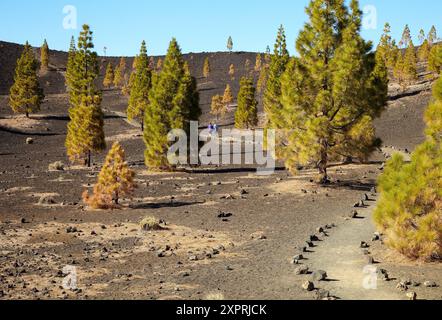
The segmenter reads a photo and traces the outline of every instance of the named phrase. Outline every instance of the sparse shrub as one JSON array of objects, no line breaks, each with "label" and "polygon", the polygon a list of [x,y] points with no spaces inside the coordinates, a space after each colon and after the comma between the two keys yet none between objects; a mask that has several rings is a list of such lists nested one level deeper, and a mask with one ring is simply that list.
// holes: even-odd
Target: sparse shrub
[{"label": "sparse shrub", "polygon": [[435,84],[434,93],[434,100],[427,110],[425,119],[427,124],[426,141],[415,150],[410,163],[405,163],[403,157],[397,154],[388,162],[384,173],[379,179],[379,188],[381,192],[381,197],[374,214],[374,219],[377,225],[387,236],[387,244],[402,254],[412,259],[442,259],[442,253],[442,110],[442,78]]},{"label": "sparse shrub", "polygon": [[158,231],[163,229],[159,220],[154,217],[149,216],[144,218],[140,221],[140,226],[141,230],[146,231]]},{"label": "sparse shrub", "polygon": [[125,161],[125,154],[123,149],[117,141],[113,146],[106,158],[105,163],[99,175],[97,184],[94,187],[92,196],[89,196],[87,189],[83,194],[83,201],[93,208],[98,209],[106,209],[119,207],[119,199],[123,196],[131,196],[136,186],[134,182],[135,173],[131,170]]}]

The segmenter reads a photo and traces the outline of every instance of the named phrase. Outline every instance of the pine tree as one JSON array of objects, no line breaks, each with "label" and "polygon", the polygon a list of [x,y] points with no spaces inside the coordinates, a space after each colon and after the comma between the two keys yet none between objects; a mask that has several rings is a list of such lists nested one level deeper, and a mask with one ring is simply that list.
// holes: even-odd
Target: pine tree
[{"label": "pine tree", "polygon": [[73,79],[75,71],[75,67],[76,53],[77,49],[76,48],[76,43],[73,35],[71,38],[69,51],[68,52],[68,58],[66,70],[66,75],[65,80],[68,92],[70,91],[69,87],[70,79]]},{"label": "pine tree", "polygon": [[440,45],[433,45],[430,52],[428,62],[428,67],[429,71],[439,74],[441,72],[442,64],[442,45],[438,44]]},{"label": "pine tree", "polygon": [[194,120],[197,121],[201,113],[199,106],[199,97],[195,78],[191,76],[188,65],[184,62],[181,51],[176,39],[172,39],[165,59],[163,65],[161,73],[153,77],[153,86],[149,96],[150,105],[145,114],[144,140],[146,145],[145,158],[146,166],[151,170],[170,170],[174,168],[168,160],[167,153],[171,143],[167,138],[168,134],[171,129],[182,129],[189,133],[190,128],[189,122]]},{"label": "pine tree", "polygon": [[271,56],[271,60],[268,72],[268,76],[266,82],[266,87],[263,98],[264,110],[266,114],[267,120],[265,129],[281,129],[283,125],[283,122],[281,118],[281,114],[282,106],[280,98],[281,98],[281,76],[285,71],[290,58],[287,48],[284,27],[281,25],[278,31],[276,41],[274,48],[274,54]]},{"label": "pine tree", "polygon": [[433,25],[430,30],[428,36],[428,41],[430,45],[430,46],[434,44],[437,40],[438,41],[437,31],[434,25]]},{"label": "pine tree", "polygon": [[419,44],[420,42],[421,46],[426,38],[425,32],[422,28],[419,32],[418,38],[419,40]]},{"label": "pine tree", "polygon": [[242,77],[240,84],[240,90],[238,96],[238,107],[235,114],[235,128],[240,129],[250,129],[258,125],[257,107],[258,103],[255,97],[255,89],[253,85],[253,79],[246,77]]},{"label": "pine tree", "polygon": [[124,83],[125,78],[126,66],[126,61],[124,57],[121,57],[120,60],[118,67],[116,69],[114,78],[113,82],[115,87],[122,87]]},{"label": "pine tree", "polygon": [[137,62],[130,84],[130,96],[127,111],[127,115],[129,120],[139,119],[141,122],[142,131],[144,131],[144,116],[149,103],[149,92],[152,87],[152,71],[149,66],[149,60],[145,41],[143,41],[140,49],[140,53],[137,57]]},{"label": "pine tree", "polygon": [[219,120],[219,116],[224,117],[226,113],[226,106],[223,102],[223,97],[220,95],[216,95],[212,97],[211,108],[211,114],[217,117],[215,118],[218,120]]},{"label": "pine tree", "polygon": [[233,48],[233,40],[231,36],[229,36],[227,43],[227,48],[230,54],[232,52]]},{"label": "pine tree", "polygon": [[398,57],[400,53],[399,50],[391,36],[391,28],[389,24],[390,23],[386,23],[384,28],[384,32],[382,36],[379,44],[376,51],[378,57],[383,59],[385,64],[389,69],[393,69],[395,67]]},{"label": "pine tree", "polygon": [[78,41],[78,49],[74,51],[70,49],[70,64],[66,75],[71,105],[69,112],[70,120],[65,144],[68,155],[72,162],[79,162],[81,161],[89,167],[91,166],[91,156],[92,152],[99,152],[105,149],[106,145],[104,136],[103,125],[104,127],[103,113],[101,109],[101,92],[95,87],[95,81],[98,76],[98,64],[96,52],[91,51],[94,47],[92,40],[92,33],[88,25],[84,25]]},{"label": "pine tree", "polygon": [[49,67],[49,49],[47,41],[45,39],[40,51],[41,59],[41,63],[40,67],[42,71],[47,71]]},{"label": "pine tree", "polygon": [[20,57],[17,61],[14,78],[14,83],[10,89],[9,104],[12,109],[15,113],[20,113],[25,114],[29,119],[29,113],[34,113],[40,111],[40,106],[45,97],[39,83],[37,74],[39,67],[38,60],[34,57],[33,50],[27,41]]},{"label": "pine tree", "polygon": [[103,82],[103,86],[106,88],[110,88],[112,85],[115,77],[113,65],[110,61],[107,66],[105,76]]},{"label": "pine tree", "polygon": [[258,80],[257,85],[257,91],[260,95],[265,90],[269,73],[269,66],[268,64],[264,64],[261,69]]},{"label": "pine tree", "polygon": [[408,24],[407,24],[404,29],[401,39],[399,43],[399,47],[402,48],[408,45],[412,39],[411,36],[411,32],[409,27]]},{"label": "pine tree", "polygon": [[254,67],[255,72],[260,72],[262,68],[262,58],[261,54],[257,54],[255,64],[255,69]]},{"label": "pine tree", "polygon": [[416,50],[412,41],[410,40],[409,44],[405,52],[404,59],[404,64],[403,66],[404,70],[403,72],[405,79],[408,83],[412,83],[413,81],[417,80],[417,61]]},{"label": "pine tree", "polygon": [[229,72],[228,73],[231,79],[234,80],[235,73],[235,69],[234,64],[230,64],[229,68]]},{"label": "pine tree", "polygon": [[442,225],[441,214],[442,190],[442,77],[436,84],[433,90],[434,101],[430,105],[426,113],[425,120],[427,125],[426,134],[426,141],[416,149],[411,158],[411,162],[406,163],[400,154],[396,154],[387,164],[383,174],[379,179],[380,198],[374,214],[374,219],[379,229],[387,236],[386,243],[397,251],[411,259],[440,260],[442,253]]},{"label": "pine tree", "polygon": [[211,70],[210,62],[208,57],[206,57],[205,61],[204,59],[203,73],[203,77],[207,79],[209,77]]},{"label": "pine tree", "polygon": [[428,60],[430,52],[430,47],[429,43],[427,39],[425,39],[420,47],[418,51],[418,57],[420,61],[424,62]]},{"label": "pine tree", "polygon": [[386,105],[388,88],[388,78],[387,69],[383,60],[375,57],[370,43],[365,42],[360,35],[362,15],[357,0],[352,0],[350,4],[351,11],[346,7],[344,0],[330,1],[312,0],[307,9],[309,21],[301,32],[296,43],[299,58],[292,58],[282,77],[281,84],[282,118],[284,122],[281,132],[285,142],[281,152],[288,168],[295,173],[298,166],[315,165],[319,172],[319,182],[328,183],[328,165],[330,161],[351,157],[357,157],[364,161],[379,143],[374,134],[373,119],[379,115]]},{"label": "pine tree", "polygon": [[222,98],[222,102],[227,110],[229,107],[233,102],[234,97],[233,96],[230,85],[228,84],[227,84]]},{"label": "pine tree", "polygon": [[95,83],[99,73],[99,69],[97,53],[92,51],[94,47],[92,40],[93,34],[88,25],[84,25],[79,37],[77,44],[78,48],[75,52],[74,56],[74,60],[69,67],[66,77],[66,81],[69,93],[70,102],[71,106],[78,106],[81,102],[83,96],[91,96],[102,95],[97,89]]},{"label": "pine tree", "polygon": [[405,77],[406,79],[404,72],[404,55],[400,52],[399,52],[393,72],[394,77],[399,84],[403,87],[405,86]]},{"label": "pine tree", "polygon": [[120,144],[118,142],[114,143],[105,160],[105,162],[99,175],[97,184],[94,187],[92,197],[86,190],[83,194],[84,202],[95,209],[107,209],[119,207],[119,200],[123,197],[131,197],[136,187],[134,180],[135,174],[130,168],[125,160],[125,153]]}]

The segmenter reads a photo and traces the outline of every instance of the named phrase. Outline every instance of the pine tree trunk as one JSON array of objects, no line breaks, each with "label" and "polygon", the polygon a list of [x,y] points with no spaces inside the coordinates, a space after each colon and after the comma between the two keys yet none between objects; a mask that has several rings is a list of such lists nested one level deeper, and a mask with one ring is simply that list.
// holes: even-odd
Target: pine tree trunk
[{"label": "pine tree trunk", "polygon": [[115,198],[115,204],[118,205],[119,203],[119,193],[120,192],[116,191]]},{"label": "pine tree trunk", "polygon": [[141,130],[144,134],[144,115],[141,120]]},{"label": "pine tree trunk", "polygon": [[87,167],[90,168],[91,166],[91,152],[89,149],[87,156]]},{"label": "pine tree trunk", "polygon": [[26,118],[30,119],[29,118],[29,112],[25,111],[27,112],[24,114],[26,114]]},{"label": "pine tree trunk", "polygon": [[329,181],[327,169],[328,161],[328,143],[326,139],[323,139],[321,142],[322,147],[320,156],[321,158],[319,162],[318,163],[318,167],[319,173],[321,176],[319,183],[322,184],[327,184]]}]

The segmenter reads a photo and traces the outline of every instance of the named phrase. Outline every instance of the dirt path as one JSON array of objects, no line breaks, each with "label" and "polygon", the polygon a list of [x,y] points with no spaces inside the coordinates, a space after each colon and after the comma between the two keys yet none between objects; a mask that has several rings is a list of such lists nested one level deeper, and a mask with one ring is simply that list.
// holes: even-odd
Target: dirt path
[{"label": "dirt path", "polygon": [[[361,242],[366,242],[370,247],[375,230],[371,217],[373,209],[375,206],[375,201],[366,202],[367,208],[358,209],[358,218],[345,221],[330,232],[328,236],[313,249],[314,252],[308,256],[309,262],[313,270],[323,270],[327,272],[329,281],[319,283],[320,287],[329,291],[332,295],[345,300],[403,300],[407,296],[394,288],[395,283],[384,281],[377,277],[376,271],[382,268],[382,264],[375,261],[373,265],[369,262],[370,254],[366,254],[361,247]],[[368,248],[368,253],[370,253],[370,248]]]}]

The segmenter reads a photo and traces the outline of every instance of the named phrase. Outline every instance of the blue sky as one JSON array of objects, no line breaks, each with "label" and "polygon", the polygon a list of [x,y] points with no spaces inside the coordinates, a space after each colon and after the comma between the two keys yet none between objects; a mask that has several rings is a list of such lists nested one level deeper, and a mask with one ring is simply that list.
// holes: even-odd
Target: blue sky
[{"label": "blue sky", "polygon": [[[267,45],[273,46],[277,28],[282,23],[286,29],[289,49],[293,54],[295,40],[306,19],[304,8],[308,4],[309,0],[120,0],[0,0],[0,40],[21,43],[29,40],[32,45],[39,46],[46,37],[51,48],[61,50],[67,50],[71,34],[77,37],[79,30],[63,29],[63,8],[67,5],[74,5],[77,10],[78,29],[84,23],[88,23],[94,32],[94,43],[99,54],[103,54],[103,49],[106,45],[108,55],[119,56],[123,55],[130,56],[136,54],[143,39],[147,41],[149,54],[154,55],[164,54],[171,38],[176,37],[184,52],[225,51],[227,37],[231,35],[234,41],[234,51],[264,51]],[[395,37],[400,37],[405,24],[409,24],[415,38],[422,27],[427,33],[433,23],[442,35],[442,0],[360,0],[361,8],[370,5],[377,9],[377,28],[362,31],[364,38],[378,42],[385,22],[390,22]]]}]

